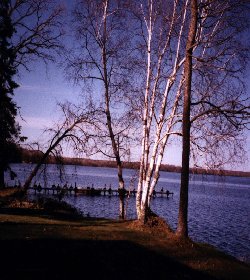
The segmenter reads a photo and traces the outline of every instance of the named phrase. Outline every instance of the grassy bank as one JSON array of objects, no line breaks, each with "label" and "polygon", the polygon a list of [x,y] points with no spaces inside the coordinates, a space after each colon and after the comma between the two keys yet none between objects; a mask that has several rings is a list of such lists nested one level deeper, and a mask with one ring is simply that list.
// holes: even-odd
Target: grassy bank
[{"label": "grassy bank", "polygon": [[186,242],[177,239],[165,223],[160,219],[154,219],[146,226],[142,227],[135,221],[119,221],[81,217],[70,207],[49,201],[49,207],[44,203],[37,204],[25,201],[21,201],[8,195],[0,195],[2,206],[0,210],[0,242],[2,259],[1,264],[1,279],[137,279],[250,279],[250,266],[220,252],[208,245],[194,243],[190,241]]}]

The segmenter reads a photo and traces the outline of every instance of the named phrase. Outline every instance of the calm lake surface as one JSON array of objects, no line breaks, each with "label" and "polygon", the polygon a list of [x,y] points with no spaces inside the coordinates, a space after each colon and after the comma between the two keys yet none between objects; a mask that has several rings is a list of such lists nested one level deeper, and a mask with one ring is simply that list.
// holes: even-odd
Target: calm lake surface
[{"label": "calm lake surface", "polygon": [[[223,177],[208,175],[191,175],[189,198],[189,234],[192,239],[196,241],[208,243],[213,245],[219,249],[243,261],[250,263],[250,178],[240,177]],[[63,185],[66,181],[68,186],[77,184],[79,188],[94,185],[95,188],[103,188],[106,183],[108,188],[111,184],[112,189],[117,189],[117,177],[115,168],[92,167],[78,166],[65,166],[62,178],[60,178],[60,172],[56,165],[48,165],[46,168],[46,173],[39,173],[35,179],[35,182],[49,187],[53,184],[58,184]],[[158,191],[162,188],[175,194],[168,199],[159,197],[152,200],[152,209],[166,220],[174,230],[176,229],[177,223],[179,197],[180,179],[180,174],[176,173],[161,172],[157,188]],[[83,214],[95,217],[101,217],[117,219],[118,215],[119,204],[118,197],[98,196],[94,197],[67,195],[63,199],[78,208]],[[18,177],[12,181],[6,173],[6,179],[9,185],[13,185],[19,181],[23,183],[32,168],[32,164],[11,164]],[[127,189],[133,190],[136,186],[137,170],[124,169],[124,177]],[[135,205],[135,197],[130,197],[126,202],[126,219],[132,219],[136,218]],[[33,197],[33,193],[29,194]]]}]

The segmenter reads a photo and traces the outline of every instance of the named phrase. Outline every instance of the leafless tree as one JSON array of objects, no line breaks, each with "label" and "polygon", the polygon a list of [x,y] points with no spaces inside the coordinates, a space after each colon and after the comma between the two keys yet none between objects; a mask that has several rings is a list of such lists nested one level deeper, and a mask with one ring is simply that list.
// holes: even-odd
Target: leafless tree
[{"label": "leafless tree", "polygon": [[[97,136],[96,141],[96,151],[115,160],[117,164],[119,188],[122,194],[124,187],[124,181],[122,171],[122,155],[125,150],[123,145],[129,137],[129,130],[131,127],[131,118],[126,118],[129,114],[126,104],[123,100],[122,95],[129,83],[129,73],[127,69],[129,53],[126,29],[127,23],[125,19],[126,15],[124,8],[125,2],[113,0],[104,0],[94,1],[87,0],[83,1],[78,1],[73,12],[73,26],[75,34],[74,49],[68,57],[67,71],[76,83],[85,83],[85,92],[87,87],[90,88],[93,98],[97,102],[99,107],[103,108],[100,114],[100,124],[102,124],[102,129]],[[124,203],[121,199],[120,210],[120,217],[124,219]]]},{"label": "leafless tree", "polygon": [[185,86],[184,91],[183,111],[182,122],[182,161],[181,184],[180,194],[179,211],[178,223],[177,234],[180,236],[187,237],[188,235],[187,217],[188,209],[188,197],[189,175],[189,168],[190,146],[190,111],[191,99],[192,79],[193,59],[192,57],[194,48],[197,29],[198,15],[198,5],[197,0],[191,0],[191,16],[189,30],[187,40],[186,49],[186,53],[184,69]]},{"label": "leafless tree", "polygon": [[[183,105],[183,148],[182,171],[179,215],[177,231],[177,235],[184,237],[188,237],[188,226],[187,222],[188,208],[189,155],[190,143],[197,156],[203,159],[198,161],[202,164],[212,165],[212,168],[217,169],[222,165],[233,159],[240,157],[239,151],[241,150],[243,133],[249,124],[249,98],[244,91],[244,82],[242,76],[245,70],[249,47],[244,40],[244,33],[249,24],[247,16],[250,7],[245,5],[245,1],[215,1],[201,1],[191,4],[190,37],[192,41],[187,40],[187,48],[190,52],[187,57],[185,64],[189,64],[189,70],[185,72],[185,83],[189,85],[185,90]],[[237,13],[237,20],[234,19]],[[191,27],[193,22],[193,30]]]},{"label": "leafless tree", "polygon": [[[247,20],[241,21],[236,19],[235,15],[246,19],[247,1],[213,0],[168,0],[130,1],[102,0],[94,1],[86,0],[78,2],[73,14],[73,25],[75,38],[74,47],[67,57],[67,71],[76,83],[84,82],[85,91],[89,92],[95,105],[95,116],[98,115],[98,126],[91,127],[92,137],[84,140],[84,144],[91,142],[89,153],[101,153],[116,160],[118,171],[119,189],[124,191],[124,183],[122,171],[122,157],[127,155],[127,141],[136,117],[141,117],[141,156],[136,203],[138,219],[145,223],[150,212],[150,198],[158,181],[160,168],[169,139],[174,135],[183,136],[183,170],[181,192],[179,222],[177,234],[186,237],[188,233],[187,224],[189,163],[190,149],[202,157],[201,164],[212,160],[214,168],[236,154],[235,144],[241,140],[243,130],[249,125],[249,99],[244,94],[244,83],[241,77],[246,67],[247,51],[242,33],[247,27]],[[79,124],[67,123],[58,128],[49,147],[51,153],[60,147],[60,142],[69,139],[73,144],[76,138],[71,135],[70,130],[74,131],[73,135],[81,132],[85,138],[86,129],[79,130]],[[216,158],[225,145],[230,145],[229,152],[221,154],[220,161]],[[124,201],[121,200],[120,217],[124,218]],[[79,149],[80,134],[78,134],[77,147]]]},{"label": "leafless tree", "polygon": [[[224,144],[231,142],[237,143],[241,136],[240,132],[245,128],[249,119],[249,107],[242,91],[241,75],[246,65],[246,49],[236,32],[242,32],[246,27],[244,21],[242,26],[236,22],[233,13],[243,15],[242,5],[244,1],[198,1],[197,31],[192,35],[196,37],[191,46],[188,38],[190,22],[192,18],[190,6],[190,1],[152,1],[146,2],[142,1],[132,9],[136,12],[138,36],[140,55],[145,58],[142,68],[144,72],[144,100],[142,104],[143,112],[142,124],[143,128],[142,139],[142,152],[137,197],[137,213],[140,220],[145,222],[150,211],[150,198],[158,180],[160,167],[167,143],[172,134],[184,136],[186,144],[189,140],[188,131],[191,124],[191,138],[192,150],[201,149],[204,145],[204,138],[211,147],[206,146],[207,155],[215,153],[216,142],[218,148],[223,146],[217,144],[224,138]],[[187,65],[187,54],[190,57],[186,50],[188,42],[191,52],[191,59],[196,61],[192,65],[194,79],[187,81]],[[185,175],[188,182],[189,158],[189,144],[187,144],[186,155],[184,163],[188,163]],[[189,96],[189,106],[187,102],[187,84],[192,88],[193,94]],[[183,123],[186,136],[181,131],[181,119],[185,119]],[[218,128],[222,120],[224,128],[218,133]],[[184,117],[180,109],[187,104]],[[191,109],[190,121],[186,118]],[[187,210],[187,192],[185,200]],[[233,110],[232,104],[237,105]],[[217,140],[213,136],[217,134]]]},{"label": "leafless tree", "polygon": [[97,111],[89,104],[84,108],[82,105],[80,108],[71,104],[67,102],[67,103],[60,105],[62,113],[62,119],[61,123],[57,123],[54,127],[46,129],[45,132],[50,139],[46,140],[47,144],[42,156],[39,161],[34,168],[25,182],[23,189],[25,193],[30,185],[33,179],[36,175],[38,171],[48,158],[51,154],[55,158],[61,159],[64,150],[66,146],[70,146],[76,154],[83,154],[86,152],[87,148],[91,141],[91,131],[97,128],[97,122],[96,117]]},{"label": "leafless tree", "polygon": [[12,20],[13,26],[16,32],[12,39],[12,46],[14,47],[16,55],[15,65],[17,69],[21,66],[30,71],[31,63],[33,60],[40,59],[46,62],[54,60],[55,55],[58,50],[62,48],[61,38],[63,34],[63,14],[64,10],[62,6],[58,5],[58,2],[53,0],[11,0],[9,13]]},{"label": "leafless tree", "polygon": [[183,84],[183,73],[184,53],[183,36],[185,35],[186,21],[186,12],[188,1],[184,3],[176,1],[152,1],[147,2],[141,1],[134,10],[137,12],[136,17],[138,20],[138,36],[141,40],[140,49],[143,55],[147,58],[143,68],[145,79],[143,79],[144,85],[144,95],[142,124],[143,128],[142,139],[142,147],[139,179],[136,203],[138,219],[145,223],[150,212],[149,206],[151,196],[159,178],[159,172],[167,142],[172,134],[180,134],[179,129],[175,130],[175,128],[180,119],[180,115],[178,111],[178,106],[181,95]]}]

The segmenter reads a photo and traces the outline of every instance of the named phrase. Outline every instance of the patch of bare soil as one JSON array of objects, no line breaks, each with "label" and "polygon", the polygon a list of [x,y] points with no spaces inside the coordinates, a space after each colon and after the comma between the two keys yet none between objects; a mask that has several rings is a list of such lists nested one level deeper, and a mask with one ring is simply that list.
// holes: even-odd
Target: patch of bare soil
[{"label": "patch of bare soil", "polygon": [[156,216],[151,216],[147,221],[146,225],[142,223],[138,220],[131,221],[128,225],[128,228],[132,229],[149,233],[155,235],[164,235],[173,236],[174,234],[173,230],[171,228],[166,222],[165,220],[160,217]]},{"label": "patch of bare soil", "polygon": [[33,209],[40,209],[40,207],[37,203],[28,201],[20,201],[16,199],[12,201],[8,204],[8,207],[13,208],[23,208],[28,209],[32,208]]}]

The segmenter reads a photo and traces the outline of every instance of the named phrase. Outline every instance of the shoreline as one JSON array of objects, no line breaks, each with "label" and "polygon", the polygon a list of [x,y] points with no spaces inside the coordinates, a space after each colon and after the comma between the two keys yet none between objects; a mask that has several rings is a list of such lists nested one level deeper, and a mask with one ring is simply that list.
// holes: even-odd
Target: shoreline
[{"label": "shoreline", "polygon": [[[62,157],[62,163],[66,165],[77,165],[81,166],[100,167],[105,167],[116,168],[116,162],[109,160],[101,160],[84,158],[80,158]],[[192,167],[194,168],[190,168],[190,174],[211,175],[225,176],[242,177],[250,177],[250,172],[240,171],[226,170],[220,169],[222,170],[213,170],[201,168],[196,168]],[[39,151],[33,150],[21,149],[21,155],[19,159],[16,163],[37,163],[41,159],[42,153]],[[173,172],[180,173],[182,167],[168,164],[162,164],[160,170],[167,172]],[[139,169],[140,162],[122,162],[123,168],[132,169]],[[46,163],[55,164],[57,163],[56,159],[52,156],[49,156]]]},{"label": "shoreline", "polygon": [[[73,209],[57,202],[48,204],[46,209],[39,209],[25,201],[19,201],[15,199],[16,206],[11,209],[7,207],[0,208],[0,241],[4,257],[3,268],[3,279],[13,279],[9,275],[19,278],[23,276],[29,279],[68,279],[73,276],[77,277],[78,273],[92,273],[92,279],[102,278],[107,279],[144,279],[151,279],[155,277],[161,279],[250,279],[250,264],[242,262],[216,249],[212,245],[197,243],[190,240],[186,241],[177,239],[170,229],[162,219],[153,220],[146,226],[139,225],[137,221],[122,221],[107,219],[89,218],[78,215]],[[10,270],[5,271],[8,266]]]}]

